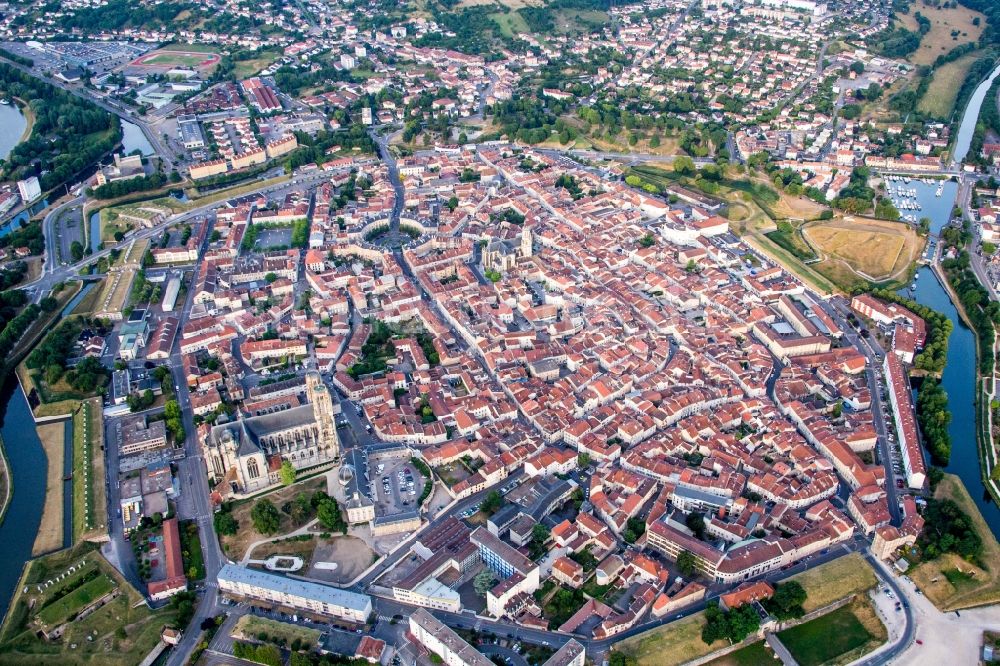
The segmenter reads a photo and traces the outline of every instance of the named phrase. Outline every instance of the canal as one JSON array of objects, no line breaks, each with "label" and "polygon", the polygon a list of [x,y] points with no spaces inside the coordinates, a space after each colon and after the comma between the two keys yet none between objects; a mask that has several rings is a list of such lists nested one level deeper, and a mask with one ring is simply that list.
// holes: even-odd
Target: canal
[{"label": "canal", "polygon": [[138,149],[143,156],[153,155],[155,151],[143,132],[139,126],[134,123],[122,120],[121,122],[122,132],[122,150],[127,155]]},{"label": "canal", "polygon": [[8,104],[0,104],[0,159],[6,159],[15,146],[20,142],[27,126],[27,120],[21,111],[13,101]]},{"label": "canal", "polygon": [[968,153],[975,130],[976,125],[985,96],[993,82],[1000,73],[1000,64],[998,64],[987,79],[980,83],[970,99],[963,116],[957,136],[953,158],[955,164],[961,163]]},{"label": "canal", "polygon": [[6,612],[25,563],[29,559],[40,523],[46,490],[47,460],[36,432],[34,421],[25,396],[14,374],[10,372],[0,391],[0,434],[2,434],[13,481],[13,493],[10,506],[0,529],[0,561],[4,562],[0,570],[0,611]]},{"label": "canal", "polygon": [[900,290],[901,294],[946,315],[952,322],[953,328],[949,341],[946,367],[943,372],[941,383],[948,396],[948,402],[952,417],[948,430],[952,446],[950,461],[945,471],[960,477],[994,534],[1000,538],[1000,508],[992,500],[981,479],[979,455],[975,432],[976,417],[974,400],[976,371],[976,341],[974,332],[965,325],[949,296],[930,267],[925,266],[918,271],[916,291]]}]

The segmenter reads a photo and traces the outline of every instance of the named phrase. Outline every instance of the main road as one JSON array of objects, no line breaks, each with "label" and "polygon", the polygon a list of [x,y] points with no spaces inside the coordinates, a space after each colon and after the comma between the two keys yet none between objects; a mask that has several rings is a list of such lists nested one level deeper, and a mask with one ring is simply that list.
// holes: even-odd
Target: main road
[{"label": "main road", "polygon": [[[121,250],[127,248],[133,241],[150,238],[161,233],[166,227],[201,216],[218,207],[221,202],[214,202],[197,207],[178,216],[167,218],[162,224],[139,230],[119,243],[112,244],[99,251],[92,254],[77,262],[60,266],[55,256],[54,248],[47,239],[46,246],[45,269],[41,275],[33,280],[24,283],[19,287],[34,290],[37,294],[47,292],[57,283],[79,276],[80,270],[106,256],[116,249]],[[329,178],[330,173],[320,171],[299,175],[285,182],[268,185],[244,194],[264,194],[280,189],[302,185],[310,185],[318,183]],[[59,210],[54,210],[45,216],[45,237],[52,235],[52,226],[55,222]],[[71,205],[77,198],[59,206]]]},{"label": "main road", "polygon": [[[225,561],[213,524],[214,511],[210,501],[210,492],[206,464],[197,440],[197,431],[194,423],[187,380],[180,350],[181,336],[176,335],[171,353],[169,365],[175,386],[176,398],[180,406],[186,437],[184,446],[186,455],[178,464],[178,481],[182,492],[177,511],[182,518],[196,521],[203,552],[205,569],[205,580],[204,591],[193,618],[181,641],[171,653],[167,663],[171,666],[182,666],[197,643],[200,633],[198,629],[203,621],[219,613],[217,577]],[[188,289],[179,321],[184,322],[190,314],[195,294],[195,289]]]}]

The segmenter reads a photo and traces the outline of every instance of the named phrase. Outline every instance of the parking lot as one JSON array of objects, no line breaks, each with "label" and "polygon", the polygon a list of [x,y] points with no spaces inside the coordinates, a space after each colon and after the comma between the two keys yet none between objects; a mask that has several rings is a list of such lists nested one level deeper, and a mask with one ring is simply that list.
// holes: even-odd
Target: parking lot
[{"label": "parking lot", "polygon": [[370,454],[368,463],[372,497],[376,507],[376,515],[388,516],[414,511],[424,484],[424,480],[421,474],[410,462],[408,457],[403,457],[394,451],[374,453]]},{"label": "parking lot", "polygon": [[290,247],[292,232],[291,226],[285,227],[269,228],[261,230],[257,239],[256,249],[261,250],[268,248],[279,247]]}]

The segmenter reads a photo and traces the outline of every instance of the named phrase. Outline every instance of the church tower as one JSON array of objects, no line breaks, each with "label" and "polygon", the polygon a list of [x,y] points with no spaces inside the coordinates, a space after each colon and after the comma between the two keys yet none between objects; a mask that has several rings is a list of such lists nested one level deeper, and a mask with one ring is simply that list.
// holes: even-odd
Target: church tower
[{"label": "church tower", "polygon": [[526,258],[532,256],[533,248],[533,236],[530,228],[525,225],[522,230],[521,237],[521,256]]},{"label": "church tower", "polygon": [[340,453],[339,438],[334,418],[332,397],[319,372],[311,369],[305,374],[307,396],[308,402],[312,405],[318,433],[318,440],[320,447],[331,447],[330,457],[339,457]]}]

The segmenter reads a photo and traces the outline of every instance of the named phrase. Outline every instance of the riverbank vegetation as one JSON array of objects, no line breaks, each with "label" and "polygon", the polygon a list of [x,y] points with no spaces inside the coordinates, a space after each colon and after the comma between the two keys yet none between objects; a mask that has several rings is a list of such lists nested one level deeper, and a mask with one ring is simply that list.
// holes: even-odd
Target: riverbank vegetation
[{"label": "riverbank vegetation", "polygon": [[[997,104],[985,103],[981,106],[980,114],[975,127],[969,150],[963,162],[976,164],[985,171],[990,165],[987,157],[983,155],[982,149],[988,134],[1000,134],[1000,111]],[[996,100],[1000,91],[1000,77],[997,77],[985,96],[985,101]]]},{"label": "riverbank vegetation", "polygon": [[951,450],[951,443],[948,427],[951,421],[951,413],[948,407],[948,396],[938,381],[934,378],[929,377],[924,379],[920,387],[916,403],[916,413],[925,445],[930,453],[934,464],[944,466],[949,462]]},{"label": "riverbank vegetation", "polygon": [[943,611],[1000,603],[1000,546],[960,478],[945,473],[937,485],[932,502],[925,513],[925,529],[918,541],[916,552],[906,554],[913,564],[908,573],[918,587],[936,607]]},{"label": "riverbank vegetation", "polygon": [[931,374],[940,375],[947,362],[948,343],[949,337],[953,329],[953,324],[945,315],[890,290],[884,289],[874,289],[870,293],[881,300],[902,305],[923,319],[927,325],[926,342],[923,349],[914,359],[914,368]]},{"label": "riverbank vegetation", "polygon": [[9,95],[26,100],[36,118],[31,137],[14,147],[3,165],[0,179],[18,180],[38,175],[43,192],[66,183],[116,147],[120,137],[120,123],[117,117],[99,108],[90,102],[64,91],[4,63],[0,63],[0,87]]},{"label": "riverbank vegetation", "polygon": [[983,287],[971,267],[969,253],[963,249],[956,258],[944,260],[941,264],[949,283],[959,300],[960,304],[977,335],[978,340],[979,372],[983,375],[991,375],[995,362],[993,351],[996,324],[1000,323],[1000,303],[991,300],[988,291]]}]

